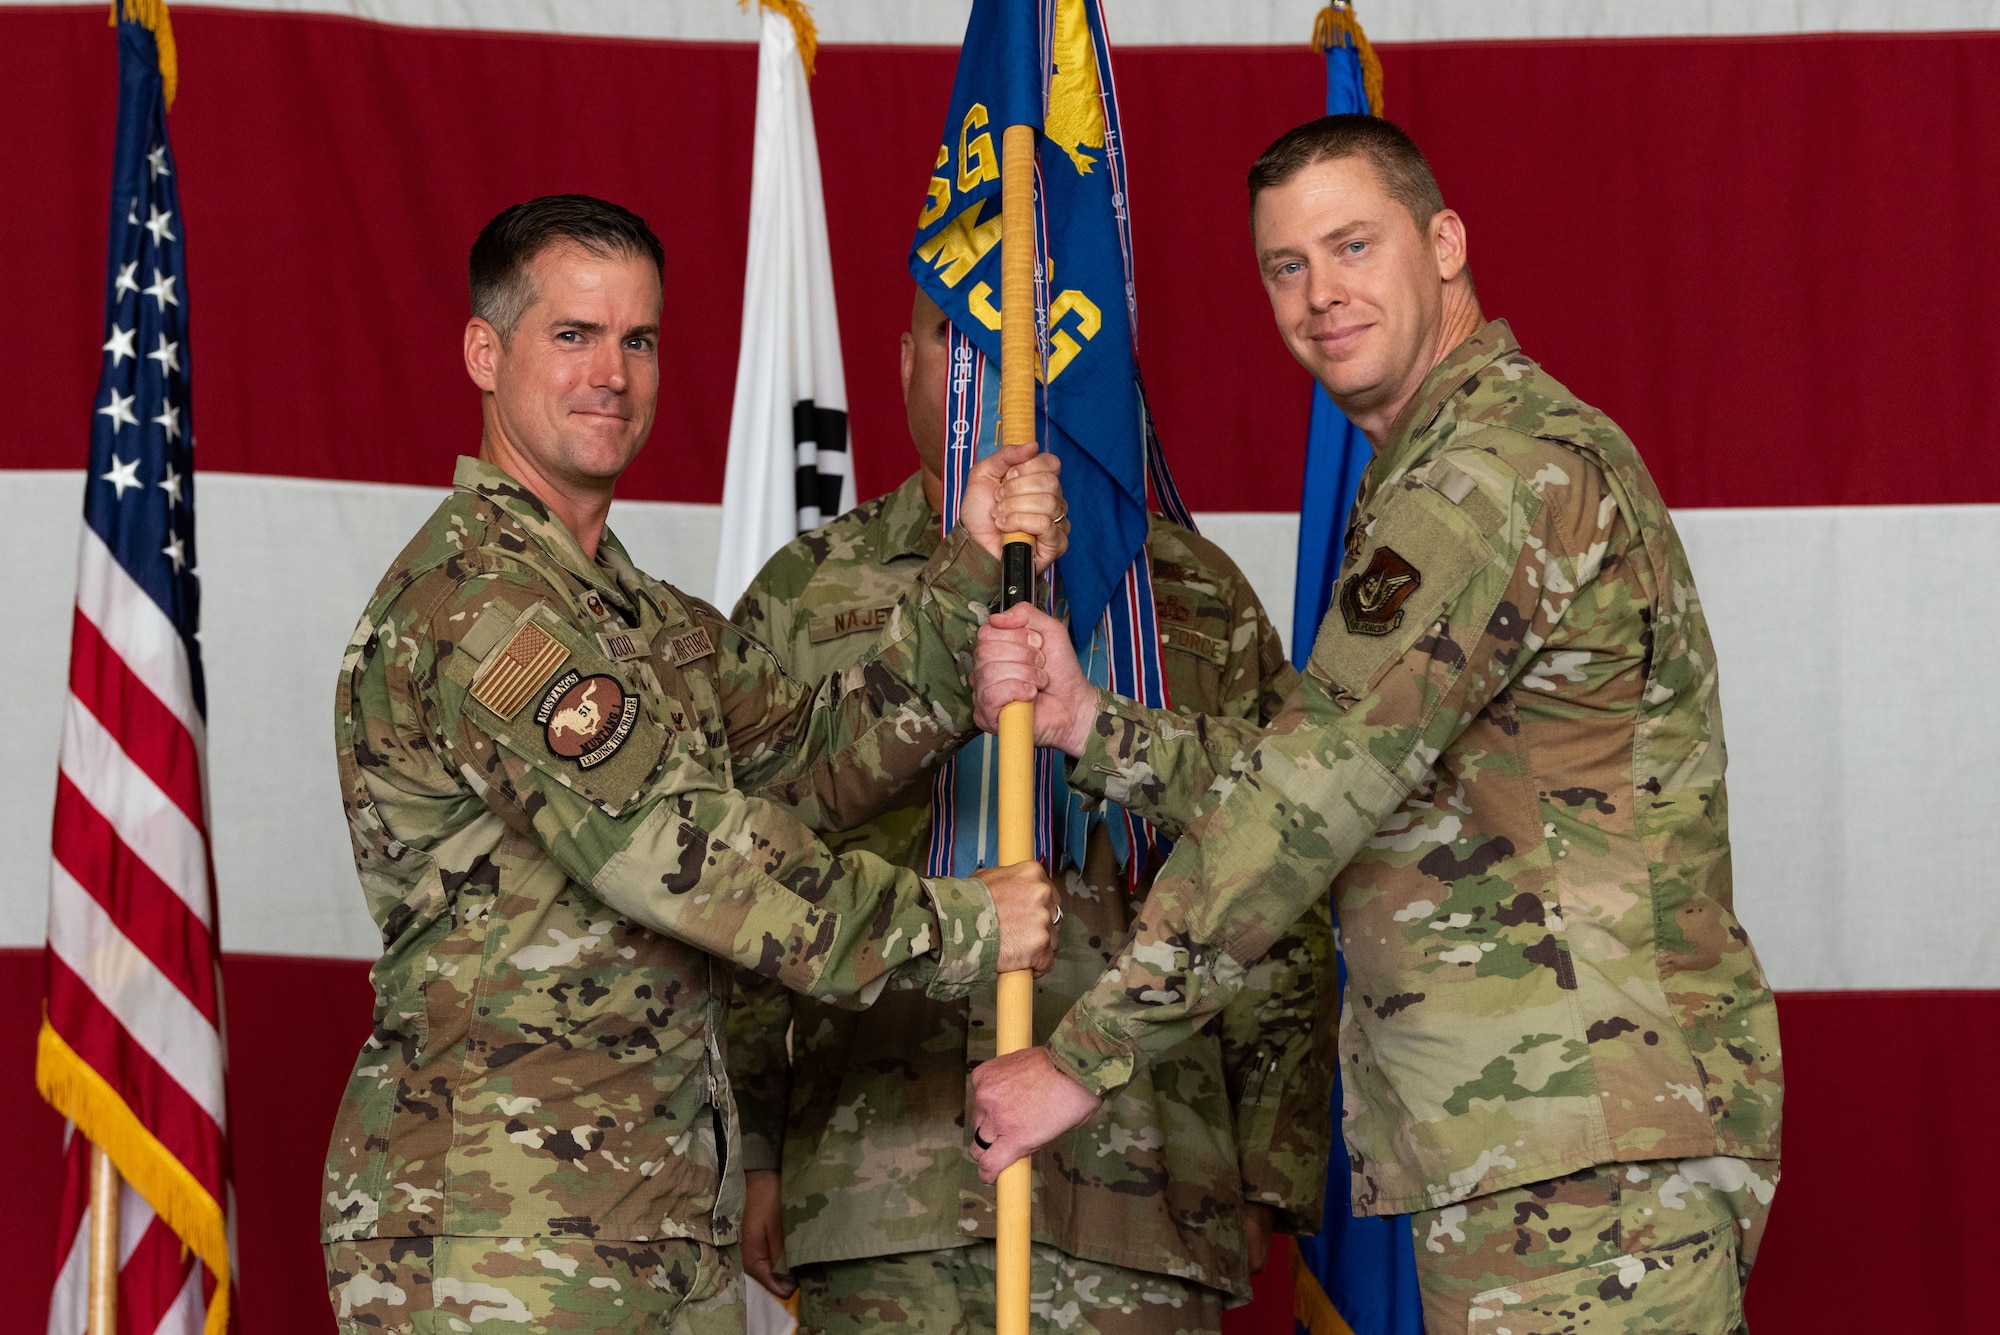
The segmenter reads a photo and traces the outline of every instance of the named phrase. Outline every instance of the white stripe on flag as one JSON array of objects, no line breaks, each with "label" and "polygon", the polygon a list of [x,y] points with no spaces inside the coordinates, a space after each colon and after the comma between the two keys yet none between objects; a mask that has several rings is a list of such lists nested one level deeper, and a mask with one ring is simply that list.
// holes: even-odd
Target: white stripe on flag
[{"label": "white stripe on flag", "polygon": [[152,1335],[203,1335],[206,1313],[202,1293],[206,1272],[201,1264],[191,1264],[187,1278],[171,1306],[161,1317]]},{"label": "white stripe on flag", "polygon": [[119,929],[99,903],[59,865],[53,866],[48,927],[48,947],[82,981],[146,1052],[221,1126],[226,1128],[223,1091],[223,1068],[219,1034],[188,997]]},{"label": "white stripe on flag", "polygon": [[206,927],[210,920],[204,835],[166,794],[133,762],[118,741],[73,694],[67,699],[59,769],[113,827],[121,841],[156,874]]},{"label": "white stripe on flag", "polygon": [[205,750],[205,723],[194,707],[191,672],[184,643],[166,613],[141,589],[93,530],[86,525],[81,530],[76,605],[133,673],[186,726],[194,739],[197,755]]},{"label": "white stripe on flag", "polygon": [[[52,1288],[47,1329],[49,1335],[88,1335],[88,1243],[91,1217],[86,1207]],[[142,1195],[126,1182],[120,1192],[120,1267],[128,1261],[155,1217],[155,1212]],[[199,1278],[200,1268],[196,1267],[194,1273]]]}]

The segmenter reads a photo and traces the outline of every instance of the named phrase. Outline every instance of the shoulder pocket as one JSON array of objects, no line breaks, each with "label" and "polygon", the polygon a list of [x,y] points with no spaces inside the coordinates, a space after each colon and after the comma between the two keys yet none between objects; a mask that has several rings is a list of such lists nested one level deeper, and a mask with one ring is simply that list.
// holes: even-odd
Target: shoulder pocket
[{"label": "shoulder pocket", "polygon": [[1494,560],[1493,544],[1454,503],[1425,486],[1395,492],[1373,523],[1359,557],[1344,563],[1331,605],[1322,623],[1305,671],[1330,688],[1336,699],[1358,699],[1370,693],[1385,668],[1405,655],[1477,571]]},{"label": "shoulder pocket", "polygon": [[476,659],[461,647],[445,665],[443,677],[463,691],[457,705],[467,718],[501,745],[616,816],[633,803],[657,771],[665,750],[667,734],[642,699],[637,685],[605,656],[596,642],[540,601],[511,623],[488,630],[484,617],[474,631],[493,646]]}]

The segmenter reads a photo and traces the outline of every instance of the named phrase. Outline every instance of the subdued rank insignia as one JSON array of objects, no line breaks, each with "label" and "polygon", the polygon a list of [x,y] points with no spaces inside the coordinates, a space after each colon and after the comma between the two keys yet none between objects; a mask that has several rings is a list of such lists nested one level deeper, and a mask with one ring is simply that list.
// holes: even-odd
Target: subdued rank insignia
[{"label": "subdued rank insignia", "polygon": [[574,668],[562,675],[545,690],[533,718],[544,727],[548,749],[587,770],[609,759],[628,740],[636,720],[639,706],[638,698],[627,693],[616,679],[603,675],[582,676]]},{"label": "subdued rank insignia", "polygon": [[1388,546],[1376,549],[1367,567],[1344,581],[1341,589],[1340,604],[1345,624],[1350,633],[1381,636],[1394,631],[1403,621],[1403,606],[1422,584],[1418,570]]},{"label": "subdued rank insignia", "polygon": [[471,695],[499,717],[511,719],[524,707],[535,691],[569,656],[569,650],[532,620],[520,627],[484,661],[472,682]]},{"label": "subdued rank insignia", "polygon": [[692,630],[672,638],[669,643],[675,666],[680,667],[714,652],[713,644],[705,628],[697,627]]},{"label": "subdued rank insignia", "polygon": [[642,657],[646,648],[634,635],[624,631],[605,631],[597,633],[598,642],[605,656],[615,661],[623,662]]},{"label": "subdued rank insignia", "polygon": [[583,607],[591,616],[601,621],[609,618],[611,614],[599,593],[594,590],[586,590],[582,596],[581,601]]}]

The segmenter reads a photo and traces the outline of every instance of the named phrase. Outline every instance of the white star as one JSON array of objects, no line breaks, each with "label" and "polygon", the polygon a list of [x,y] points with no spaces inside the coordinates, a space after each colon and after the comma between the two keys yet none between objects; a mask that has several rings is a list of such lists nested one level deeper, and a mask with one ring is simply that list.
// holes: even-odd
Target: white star
[{"label": "white star", "polygon": [[146,354],[148,358],[161,362],[164,371],[180,371],[178,355],[178,343],[167,340],[162,332],[158,337],[159,346],[153,352]]},{"label": "white star", "polygon": [[170,510],[182,502],[181,491],[182,480],[169,463],[164,479],[157,485],[168,494]]},{"label": "white star", "polygon": [[151,179],[156,179],[162,175],[172,175],[171,169],[166,165],[166,151],[164,145],[156,145],[147,155]]},{"label": "white star", "polygon": [[174,293],[175,276],[163,276],[156,267],[153,271],[154,283],[142,289],[144,295],[153,296],[159,304],[160,311],[164,312],[165,307],[170,304],[177,306],[180,304]]},{"label": "white star", "polygon": [[183,541],[178,535],[173,535],[161,553],[170,559],[177,573],[185,566],[185,553]]},{"label": "white star", "polygon": [[169,441],[176,441],[181,432],[180,417],[180,408],[169,401],[163,405],[162,413],[150,421],[163,426]]},{"label": "white star", "polygon": [[179,240],[169,229],[172,216],[172,212],[163,212],[153,205],[149,204],[149,217],[144,226],[152,235],[154,244],[159,246],[163,238],[168,241]]},{"label": "white star", "polygon": [[127,290],[136,293],[141,290],[136,278],[137,260],[121,266],[114,285],[114,300],[118,300]]},{"label": "white star", "polygon": [[128,209],[127,223],[131,225],[140,225],[140,220],[137,215],[136,208],[138,201],[137,197],[134,197]]},{"label": "white star", "polygon": [[139,425],[138,420],[131,410],[137,395],[121,395],[115,387],[110,390],[110,402],[96,411],[99,415],[111,417],[115,433],[123,424]]},{"label": "white star", "polygon": [[128,329],[121,329],[114,324],[110,340],[103,346],[103,350],[113,355],[114,367],[121,364],[123,359],[129,357],[136,359],[137,355],[135,346],[136,328]]},{"label": "white star", "polygon": [[129,488],[137,488],[143,485],[136,476],[140,461],[137,457],[128,463],[121,461],[114,452],[111,471],[99,478],[112,484],[116,490],[118,499],[122,499],[124,491]]}]

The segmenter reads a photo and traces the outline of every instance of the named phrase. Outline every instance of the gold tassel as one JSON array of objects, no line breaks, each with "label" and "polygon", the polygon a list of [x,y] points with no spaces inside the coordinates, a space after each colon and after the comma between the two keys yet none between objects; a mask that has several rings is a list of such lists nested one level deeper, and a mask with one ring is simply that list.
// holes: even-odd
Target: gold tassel
[{"label": "gold tassel", "polygon": [[1335,0],[1316,15],[1311,48],[1321,55],[1336,47],[1352,47],[1357,51],[1370,113],[1377,116],[1383,115],[1384,100],[1382,67],[1354,11],[1353,0]]},{"label": "gold tassel", "polygon": [[[1354,1335],[1353,1331],[1341,1316],[1327,1295],[1296,1245],[1290,1247],[1294,1289],[1294,1318],[1311,1335]],[[1280,1238],[1274,1237],[1272,1241],[1275,1246]]]},{"label": "gold tassel", "polygon": [[216,1289],[209,1302],[204,1335],[225,1335],[228,1325],[231,1279],[226,1226],[221,1205],[193,1175],[140,1121],[119,1094],[55,1032],[45,1019],[38,1038],[36,1083],[44,1099],[75,1124],[78,1132],[107,1153],[120,1173],[216,1277]]},{"label": "gold tassel", "polygon": [[[162,77],[165,106],[171,110],[177,91],[177,53],[166,0],[122,0],[124,19],[137,23],[155,35],[159,70]],[[115,28],[120,20],[120,0],[112,0],[109,25]]]},{"label": "gold tassel", "polygon": [[[762,9],[769,10],[788,19],[793,27],[795,38],[806,74],[810,80],[816,71],[817,30],[809,8],[802,0],[757,0]],[[738,0],[740,8],[747,8],[752,0]]]}]

